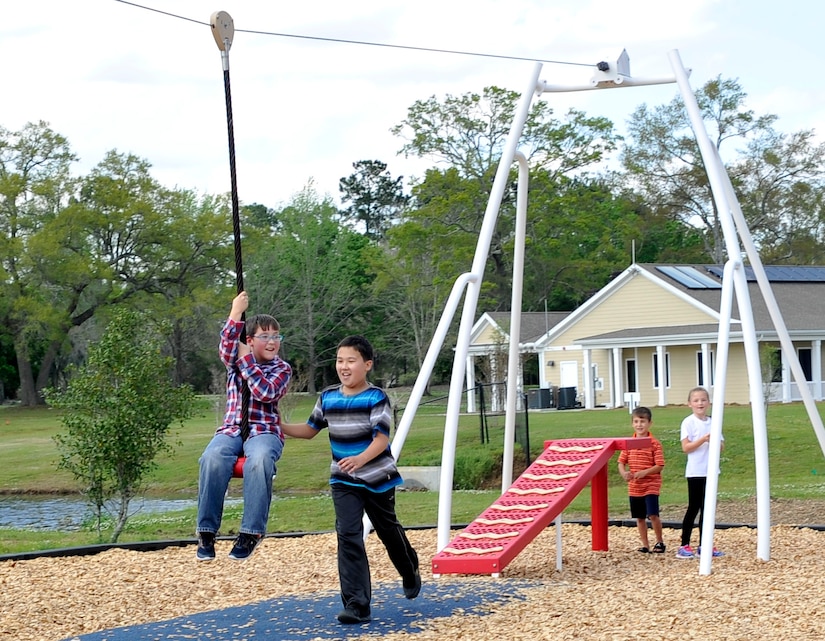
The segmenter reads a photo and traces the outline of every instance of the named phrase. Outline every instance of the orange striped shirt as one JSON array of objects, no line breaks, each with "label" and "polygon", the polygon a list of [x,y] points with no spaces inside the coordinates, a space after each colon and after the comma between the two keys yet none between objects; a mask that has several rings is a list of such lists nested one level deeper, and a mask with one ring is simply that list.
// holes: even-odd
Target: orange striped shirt
[{"label": "orange striped shirt", "polygon": [[[665,466],[662,444],[651,433],[647,435],[651,438],[652,446],[647,448],[624,450],[620,452],[618,462],[625,464],[632,473],[651,468],[656,465]],[[659,495],[662,483],[661,473],[654,473],[639,479],[633,479],[628,482],[628,495],[634,497],[642,497],[650,494]]]}]

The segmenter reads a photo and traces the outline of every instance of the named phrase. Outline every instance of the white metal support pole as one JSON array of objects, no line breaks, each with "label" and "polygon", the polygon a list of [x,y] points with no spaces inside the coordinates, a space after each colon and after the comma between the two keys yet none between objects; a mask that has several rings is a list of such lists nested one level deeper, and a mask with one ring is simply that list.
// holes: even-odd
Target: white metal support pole
[{"label": "white metal support pole", "polygon": [[502,495],[512,484],[515,434],[515,422],[517,410],[517,396],[520,385],[519,368],[522,299],[526,236],[527,201],[529,182],[529,168],[526,156],[517,150],[515,157],[518,164],[517,210],[515,229],[510,331],[507,377],[507,392],[502,467]]},{"label": "white metal support pole", "polygon": [[[788,364],[798,387],[822,451],[825,456],[825,428],[806,380],[791,339],[769,281],[738,202],[734,198],[732,210],[734,221],[738,229],[752,269],[759,285],[761,292],[778,335],[785,360]],[[725,185],[729,193],[734,193],[729,178],[725,175],[726,180]]]},{"label": "white metal support pole", "polygon": [[[394,458],[398,460],[416,412],[422,398],[437,359],[462,295],[468,283],[472,282],[477,279],[474,275],[465,273],[457,278],[446,303],[418,376],[411,392],[407,405],[400,421],[391,445],[391,452]],[[371,530],[371,523],[368,517],[364,516],[363,520],[364,530],[364,538],[367,538]]]},{"label": "white metal support pole", "polygon": [[[762,378],[751,302],[744,270],[734,270],[733,277],[740,319],[742,324],[743,341],[749,378],[749,391],[753,424],[756,467],[758,539],[757,555],[764,560],[769,559],[770,541],[770,497],[765,408],[761,397]],[[729,258],[739,260],[741,253],[732,214],[733,206],[728,198],[727,177],[717,153],[708,136],[696,98],[689,84],[687,75],[677,51],[673,50],[668,54],[705,165],[720,221]],[[715,527],[715,497],[713,503],[714,512],[708,512],[708,497],[717,490],[717,484],[713,482],[713,487],[708,487],[703,513],[702,546],[712,550],[713,531]],[[713,444],[721,444],[721,434],[714,436],[712,423],[709,469],[719,469],[711,467],[721,457],[718,448],[714,449]],[[714,398],[714,415],[724,401]],[[714,476],[709,474],[708,481]]]},{"label": "white metal support pole", "polygon": [[[703,527],[709,524],[715,524],[721,445],[722,426],[724,413],[724,401],[726,390],[726,374],[729,356],[730,328],[732,313],[733,295],[735,287],[734,272],[741,269],[741,262],[730,258],[724,266],[720,307],[713,411],[711,421],[711,440],[709,450],[706,495],[702,516],[701,545],[705,550],[713,550],[713,526]],[[712,554],[705,554],[700,557],[700,574],[709,575],[711,568]]]},{"label": "white metal support pole", "polygon": [[452,486],[454,474],[454,464],[465,364],[482,279],[503,194],[508,182],[510,169],[529,110],[530,105],[538,87],[538,78],[542,68],[542,63],[536,63],[528,85],[517,108],[502,154],[493,184],[479,235],[472,267],[470,272],[478,279],[468,284],[464,306],[458,332],[449,393],[443,445],[439,505],[437,551],[442,550],[449,542],[451,524]]},{"label": "white metal support pole", "polygon": [[562,569],[563,563],[562,540],[562,517],[560,513],[555,519],[556,547],[556,568],[559,573]]}]

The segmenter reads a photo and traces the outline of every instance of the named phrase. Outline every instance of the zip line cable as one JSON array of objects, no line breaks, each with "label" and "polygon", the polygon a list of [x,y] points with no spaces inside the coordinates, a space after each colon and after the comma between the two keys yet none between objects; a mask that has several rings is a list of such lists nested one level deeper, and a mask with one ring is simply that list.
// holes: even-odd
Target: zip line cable
[{"label": "zip line cable", "polygon": [[[258,35],[318,41],[325,42],[397,49],[421,52],[446,54],[488,58],[504,60],[520,61],[573,66],[594,67],[595,63],[582,63],[507,55],[457,50],[444,49],[410,45],[402,45],[328,37],[314,36],[247,29],[240,29],[236,28],[234,32],[240,32]],[[209,27],[209,23],[125,0],[114,0],[114,1],[141,9],[154,12],[174,18]]]}]

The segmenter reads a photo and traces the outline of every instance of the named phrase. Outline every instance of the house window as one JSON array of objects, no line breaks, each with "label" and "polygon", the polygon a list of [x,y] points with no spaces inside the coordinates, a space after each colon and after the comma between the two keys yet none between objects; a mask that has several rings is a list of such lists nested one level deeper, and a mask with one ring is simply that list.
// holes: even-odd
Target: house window
[{"label": "house window", "polygon": [[[700,350],[697,354],[697,385],[701,387],[706,387],[705,380],[704,382],[703,352]],[[709,351],[709,356],[710,386],[713,386],[714,382],[714,355],[713,351]]]},{"label": "house window", "polygon": [[625,389],[629,392],[638,392],[637,377],[637,363],[635,359],[629,359],[625,361],[626,383]]},{"label": "house window", "polygon": [[813,381],[812,370],[812,352],[811,348],[800,348],[798,351],[798,359],[805,376],[805,380],[809,382]]},{"label": "house window", "polygon": [[[658,389],[660,387],[659,380],[658,352],[653,352],[653,385],[654,389]],[[666,388],[670,387],[670,362],[669,353],[665,352],[665,386]]]}]

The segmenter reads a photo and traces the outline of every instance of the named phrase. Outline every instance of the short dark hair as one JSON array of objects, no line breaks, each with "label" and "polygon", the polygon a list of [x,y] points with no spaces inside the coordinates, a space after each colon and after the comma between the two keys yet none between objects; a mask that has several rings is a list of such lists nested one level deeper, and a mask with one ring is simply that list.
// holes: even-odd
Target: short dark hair
[{"label": "short dark hair", "polygon": [[652,414],[651,410],[647,407],[643,406],[638,406],[632,411],[632,416],[636,417],[643,418],[649,421],[652,421]]},{"label": "short dark hair", "polygon": [[339,349],[343,347],[350,347],[358,351],[365,361],[374,361],[374,350],[371,344],[365,337],[358,335],[350,335],[341,340],[338,345]]},{"label": "short dark hair", "polygon": [[267,314],[258,314],[245,321],[245,327],[247,336],[254,336],[257,332],[257,330],[276,330],[280,331],[280,326],[276,318]]}]

